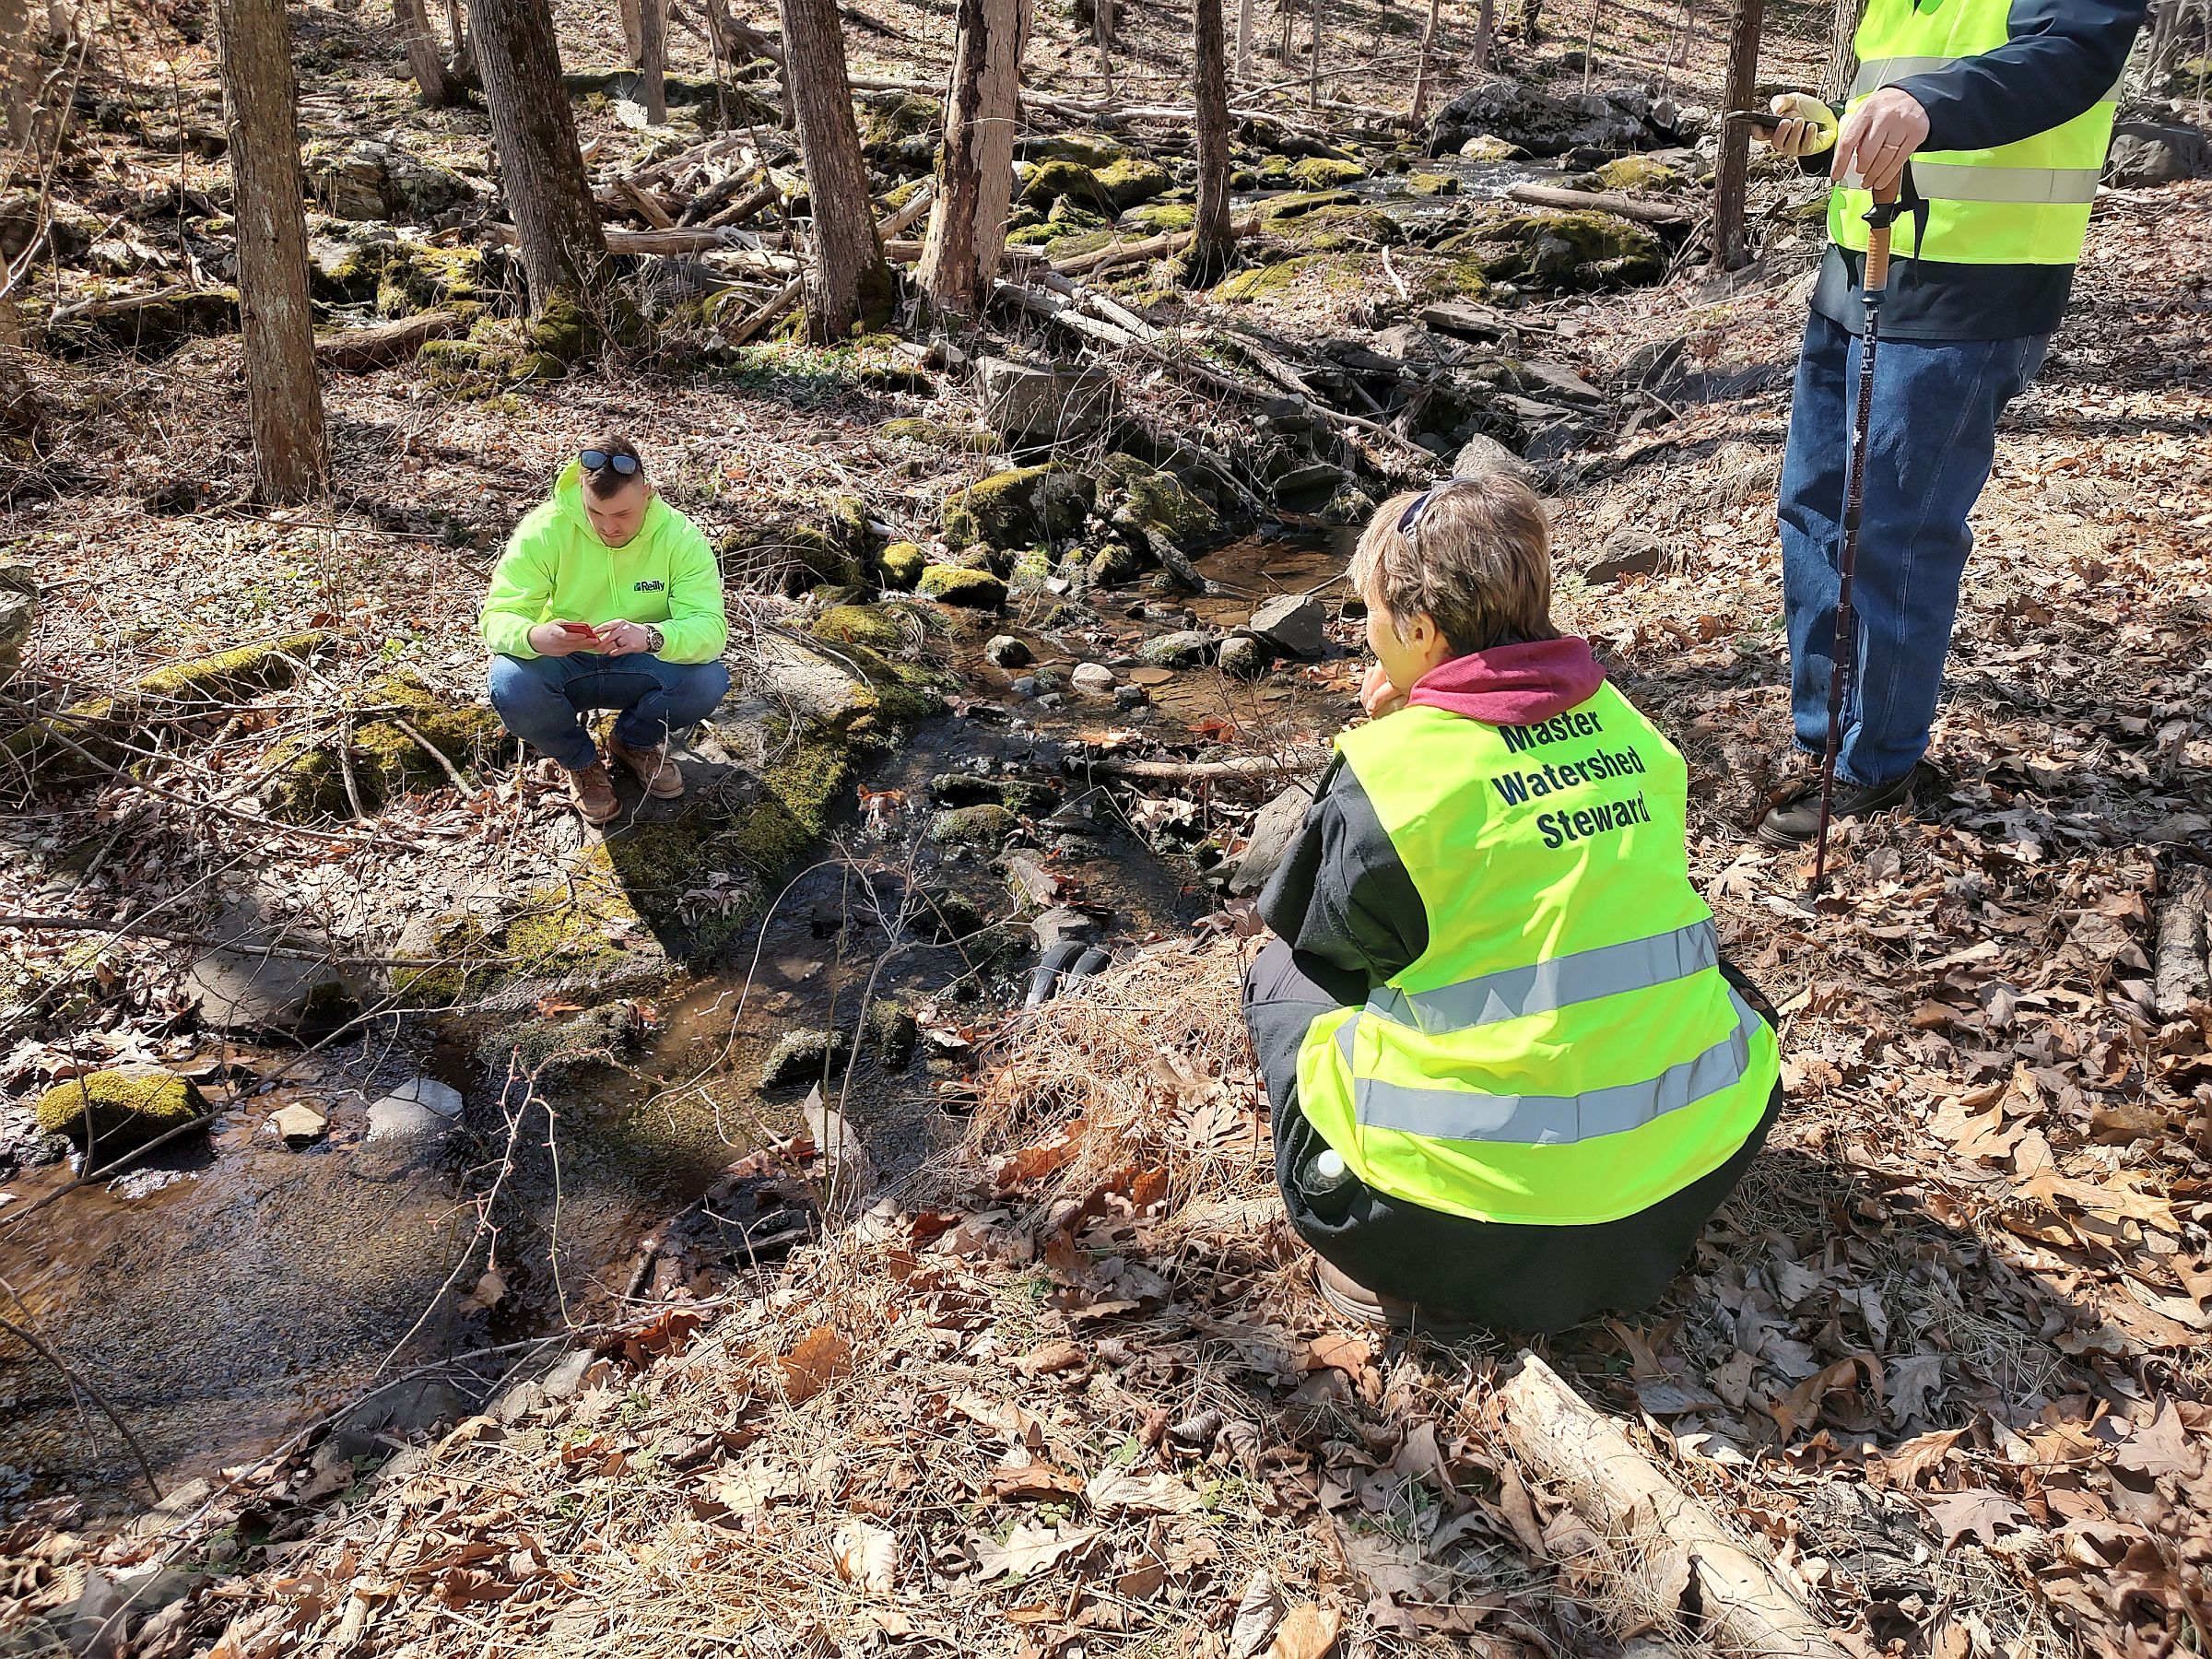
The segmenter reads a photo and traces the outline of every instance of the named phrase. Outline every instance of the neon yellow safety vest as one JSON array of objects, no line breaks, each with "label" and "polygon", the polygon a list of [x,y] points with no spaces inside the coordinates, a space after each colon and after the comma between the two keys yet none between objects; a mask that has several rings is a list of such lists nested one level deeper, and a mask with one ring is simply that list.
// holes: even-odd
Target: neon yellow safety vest
[{"label": "neon yellow safety vest", "polygon": [[[2120,88],[2116,84],[2097,105],[2060,125],[2005,146],[1979,150],[1922,151],[1910,163],[1910,179],[1926,204],[1924,234],[1914,214],[1900,214],[1891,236],[1894,254],[1961,264],[2072,265],[2079,257],[2115,119]],[[2010,0],[1870,0],[1853,41],[1860,65],[1846,108],[1846,116],[1879,88],[2006,44]],[[1869,192],[1838,187],[1830,193],[1830,238],[1841,247],[1863,253],[1868,244]]]},{"label": "neon yellow safety vest", "polygon": [[1720,976],[1712,913],[1688,882],[1685,843],[1687,771],[1679,753],[1609,684],[1572,711],[1532,726],[1501,728],[1418,705],[1339,735],[1335,748],[1362,785],[1424,903],[1430,931],[1426,950],[1359,1007],[1317,1018],[1300,1050],[1299,1102],[1316,1132],[1376,1191],[1429,1208],[1488,1221],[1562,1225],[1603,1222],[1642,1211],[1717,1168],[1741,1147],[1763,1113],[1780,1072],[1776,1036]]}]

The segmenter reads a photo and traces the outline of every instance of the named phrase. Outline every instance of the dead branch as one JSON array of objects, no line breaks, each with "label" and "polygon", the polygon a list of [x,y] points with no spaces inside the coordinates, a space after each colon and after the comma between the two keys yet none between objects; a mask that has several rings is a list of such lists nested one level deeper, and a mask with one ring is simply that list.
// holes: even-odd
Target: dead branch
[{"label": "dead branch", "polygon": [[[805,277],[803,273],[788,281],[772,298],[732,326],[727,336],[730,344],[742,346],[796,305],[804,293]],[[934,187],[925,186],[903,207],[876,226],[878,241],[888,241],[926,215],[935,192]]]},{"label": "dead branch", "polygon": [[450,312],[435,312],[390,323],[342,330],[319,336],[314,348],[317,364],[340,372],[359,372],[388,367],[411,359],[429,340],[449,338],[460,331],[461,319]]},{"label": "dead branch", "polygon": [[1615,192],[1588,192],[1529,183],[1515,183],[1506,193],[1510,199],[1528,205],[1561,209],[1602,211],[1638,222],[1657,225],[1674,225],[1690,222],[1693,214],[1677,204]]},{"label": "dead branch", "polygon": [[2190,867],[2177,874],[2159,911],[2153,996],[2160,1018],[2168,1020],[2184,1018],[2193,1000],[2212,999],[2212,971],[2207,965],[2207,884],[2204,870]]},{"label": "dead branch", "polygon": [[1524,1351],[1519,1372],[1498,1392],[1507,1437],[1523,1464],[1547,1482],[1561,1488],[1585,1524],[1618,1537],[1650,1536],[1654,1525],[1663,1543],[1688,1554],[1703,1608],[1702,1621],[1718,1644],[1751,1659],[1845,1659],[1844,1652],[1768,1561],[1738,1544],[1708,1509],[1634,1447],[1613,1420],[1592,1408],[1536,1355]]},{"label": "dead branch", "polygon": [[[249,956],[324,962],[335,967],[430,969],[450,966],[450,959],[343,957],[330,950],[222,939],[193,933],[159,928],[138,923],[68,917],[0,914],[0,930],[100,932],[159,939],[165,942]],[[485,965],[500,965],[523,960],[512,957],[470,958]]]},{"label": "dead branch", "polygon": [[1281,757],[1252,756],[1206,761],[1184,761],[1103,757],[1069,762],[1077,769],[1147,782],[1192,782],[1296,775],[1317,771],[1325,761],[1325,754],[1315,751]]}]

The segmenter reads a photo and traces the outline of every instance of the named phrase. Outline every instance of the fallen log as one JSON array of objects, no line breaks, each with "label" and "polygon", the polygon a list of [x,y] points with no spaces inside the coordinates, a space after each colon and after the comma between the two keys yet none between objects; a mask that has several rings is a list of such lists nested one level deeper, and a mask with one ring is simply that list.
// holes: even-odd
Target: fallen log
[{"label": "fallen log", "polygon": [[2159,1018],[2171,1020],[2185,1017],[2192,1000],[2212,1000],[2212,968],[2207,965],[2208,934],[2212,934],[2212,921],[2207,918],[2207,882],[2205,871],[2191,866],[2177,873],[2159,910],[2153,995]]},{"label": "fallen log", "polygon": [[[1073,276],[1158,256],[1164,257],[1178,253],[1195,239],[1195,230],[1163,233],[1131,242],[1119,242],[1053,264],[1053,269],[1063,276]],[[1258,216],[1248,216],[1232,226],[1235,235],[1250,235],[1258,229]]]},{"label": "fallen log", "polygon": [[[632,255],[692,255],[710,252],[744,250],[743,233],[718,228],[701,227],[638,230],[609,227],[603,230],[607,248],[611,253]],[[479,235],[493,245],[517,246],[518,236],[513,227],[500,222],[481,226]]]},{"label": "fallen log", "polygon": [[1508,189],[1507,197],[1522,204],[1570,210],[1601,211],[1639,222],[1656,225],[1686,224],[1695,217],[1689,209],[1673,203],[1613,192],[1583,192],[1554,186],[1517,183]]},{"label": "fallen log", "polygon": [[[743,318],[728,331],[727,339],[732,346],[745,344],[798,303],[804,292],[805,276],[803,270],[765,303]],[[927,214],[935,193],[933,187],[924,187],[903,207],[877,225],[878,241],[888,241]]]},{"label": "fallen log", "polygon": [[1069,759],[1070,768],[1140,781],[1186,782],[1274,777],[1318,772],[1325,762],[1326,755],[1319,750],[1283,758],[1253,756],[1206,761],[1184,761],[1107,758]]},{"label": "fallen log", "polygon": [[340,372],[360,372],[392,366],[412,359],[429,340],[449,338],[461,331],[462,319],[451,312],[434,312],[389,323],[346,329],[318,336],[313,349],[317,364]]},{"label": "fallen log", "polygon": [[1677,1556],[1687,1555],[1702,1612],[1697,1620],[1712,1644],[1743,1659],[1845,1659],[1845,1652],[1768,1560],[1739,1544],[1707,1508],[1634,1447],[1613,1420],[1592,1408],[1539,1358],[1524,1351],[1518,1373],[1498,1391],[1506,1438],[1526,1469],[1564,1491],[1579,1517],[1592,1528],[1616,1539],[1637,1541]]}]

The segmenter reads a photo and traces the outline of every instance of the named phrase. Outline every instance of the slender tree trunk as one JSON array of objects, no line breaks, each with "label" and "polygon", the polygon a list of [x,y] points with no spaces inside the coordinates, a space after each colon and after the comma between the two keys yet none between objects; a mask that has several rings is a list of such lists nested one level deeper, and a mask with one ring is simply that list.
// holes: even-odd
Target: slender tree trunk
[{"label": "slender tree trunk", "polygon": [[1198,181],[1194,241],[1185,258],[1185,277],[1192,286],[1210,285],[1234,259],[1234,232],[1230,208],[1229,179],[1231,166],[1231,136],[1222,0],[1194,0],[1194,81]]},{"label": "slender tree trunk", "polygon": [[999,268],[1013,187],[1012,156],[1019,107],[1021,65],[1030,24],[1030,0],[959,0],[938,189],[919,265],[917,282],[935,306],[965,315],[978,316]]},{"label": "slender tree trunk", "polygon": [[474,30],[465,21],[462,0],[444,0],[453,44],[451,65],[453,72],[468,88],[479,88],[482,84],[477,62]]},{"label": "slender tree trunk", "polygon": [[1581,91],[1585,96],[1590,92],[1594,67],[1595,41],[1600,15],[1600,0],[1592,0],[1586,25],[1583,54],[1584,58]]},{"label": "slender tree trunk", "polygon": [[663,0],[639,0],[640,31],[641,100],[650,125],[666,124],[665,70],[665,47],[666,21]]},{"label": "slender tree trunk", "polygon": [[1432,53],[1438,30],[1442,0],[1430,0],[1421,44],[1409,114],[1410,121],[1418,126],[1424,115],[1431,74]]},{"label": "slender tree trunk", "polygon": [[1497,0],[1480,0],[1474,49],[1471,63],[1473,69],[1477,72],[1487,71],[1490,66],[1495,33]]},{"label": "slender tree trunk", "polygon": [[547,0],[472,0],[472,18],[502,186],[518,234],[533,314],[541,313],[557,294],[579,300],[610,291],[611,275],[598,209],[586,176],[563,83]]},{"label": "slender tree trunk", "polygon": [[1831,100],[1841,100],[1846,94],[1856,71],[1856,60],[1853,43],[1856,29],[1863,8],[1861,0],[1835,0],[1829,62],[1822,87],[1823,97]]},{"label": "slender tree trunk", "polygon": [[[1724,270],[1736,270],[1748,261],[1745,227],[1750,133],[1747,123],[1724,123],[1717,170],[1714,209],[1715,261]],[[1753,96],[1765,0],[1736,0],[1729,48],[1726,109],[1748,108]]]},{"label": "slender tree trunk", "polygon": [[641,0],[618,0],[618,17],[624,41],[625,65],[634,69],[641,65],[643,50]]},{"label": "slender tree trunk", "polygon": [[1107,99],[1112,101],[1116,96],[1112,53],[1114,39],[1114,19],[1112,0],[1095,0],[1093,7],[1093,25],[1095,43],[1099,52]]},{"label": "slender tree trunk", "polygon": [[1312,0],[1311,10],[1309,81],[1309,110],[1317,110],[1321,70],[1323,26],[1322,18],[1322,0]]},{"label": "slender tree trunk", "polygon": [[462,100],[463,87],[451,69],[432,27],[423,0],[394,0],[394,18],[412,75],[418,85],[419,101],[427,107],[449,107]]},{"label": "slender tree trunk", "polygon": [[0,106],[4,106],[7,141],[19,147],[31,138],[34,99],[39,78],[39,60],[30,29],[30,9],[26,0],[0,0]]},{"label": "slender tree trunk", "polygon": [[1255,0],[1240,0],[1236,65],[1236,76],[1239,84],[1249,84],[1252,74],[1252,53],[1254,20]]},{"label": "slender tree trunk", "polygon": [[313,348],[297,119],[297,100],[284,0],[218,0],[216,17],[237,221],[236,240],[245,362],[258,492],[265,500],[299,501],[321,488],[327,477],[328,453]]},{"label": "slender tree trunk", "polygon": [[813,218],[813,268],[806,292],[807,332],[818,342],[847,337],[856,323],[877,324],[890,315],[894,284],[877,233],[857,130],[836,0],[780,0],[793,108]]}]

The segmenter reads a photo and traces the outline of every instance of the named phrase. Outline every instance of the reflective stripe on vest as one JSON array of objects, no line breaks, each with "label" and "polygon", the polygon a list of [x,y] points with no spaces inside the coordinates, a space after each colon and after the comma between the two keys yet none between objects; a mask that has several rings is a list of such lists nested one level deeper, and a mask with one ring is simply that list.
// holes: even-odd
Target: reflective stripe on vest
[{"label": "reflective stripe on vest", "polygon": [[1460,1030],[1664,984],[1718,966],[1717,939],[1712,921],[1707,919],[1666,933],[1597,947],[1422,992],[1410,994],[1388,985],[1378,987],[1366,1005],[1368,1013],[1433,1034]]},{"label": "reflective stripe on vest", "polygon": [[[1916,76],[1936,72],[1963,60],[1954,57],[1938,56],[1909,57],[1877,59],[1860,65],[1847,97],[1855,99]],[[2099,102],[2118,102],[2123,95],[2124,82],[2116,83],[2100,98]]]},{"label": "reflective stripe on vest", "polygon": [[[1733,1033],[1694,1057],[1665,1068],[1650,1079],[1564,1096],[1494,1095],[1451,1088],[1414,1087],[1360,1076],[1353,1065],[1356,1110],[1361,1125],[1448,1140],[1564,1145],[1627,1132],[1721,1093],[1742,1080],[1749,1066],[1752,1037],[1759,1018],[1731,988],[1727,994],[1739,1020]],[[1353,1018],[1341,1026],[1336,1040],[1351,1066],[1359,1021]]]}]

